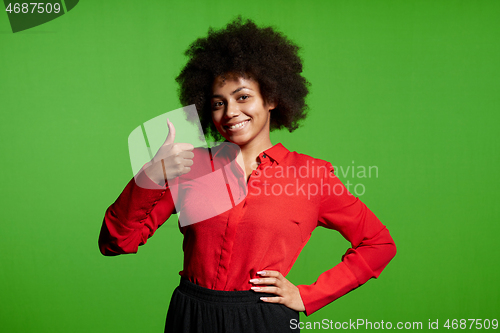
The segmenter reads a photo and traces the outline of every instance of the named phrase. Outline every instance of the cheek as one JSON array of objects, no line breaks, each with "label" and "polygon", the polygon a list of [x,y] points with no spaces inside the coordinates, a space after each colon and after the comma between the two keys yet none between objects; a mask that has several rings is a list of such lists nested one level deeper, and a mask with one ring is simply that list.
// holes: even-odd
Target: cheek
[{"label": "cheek", "polygon": [[221,123],[222,119],[222,115],[216,112],[213,112],[211,118],[212,122],[217,130],[219,132],[223,131]]},{"label": "cheek", "polygon": [[248,115],[252,115],[250,116],[254,117],[259,114],[260,108],[262,108],[258,103],[252,102],[254,103],[248,103],[241,107],[241,111],[247,114]]},{"label": "cheek", "polygon": [[218,126],[218,125],[220,122],[220,118],[218,114],[216,113],[218,112],[212,112],[211,117],[212,122],[216,125],[214,126]]},{"label": "cheek", "polygon": [[261,106],[257,105],[256,105],[251,108],[249,108],[247,114],[249,115],[253,118],[264,120],[265,119],[269,116],[269,112]]}]

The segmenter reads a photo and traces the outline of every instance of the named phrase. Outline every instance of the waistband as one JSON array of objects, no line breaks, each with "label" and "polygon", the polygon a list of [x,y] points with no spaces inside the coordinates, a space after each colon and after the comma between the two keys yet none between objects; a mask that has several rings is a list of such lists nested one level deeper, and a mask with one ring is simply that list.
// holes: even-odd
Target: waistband
[{"label": "waistband", "polygon": [[192,297],[211,302],[224,303],[265,303],[259,297],[276,297],[277,295],[268,293],[256,292],[252,290],[244,291],[226,291],[214,290],[202,287],[191,282],[185,278],[181,277],[180,283],[177,289],[182,293]]}]

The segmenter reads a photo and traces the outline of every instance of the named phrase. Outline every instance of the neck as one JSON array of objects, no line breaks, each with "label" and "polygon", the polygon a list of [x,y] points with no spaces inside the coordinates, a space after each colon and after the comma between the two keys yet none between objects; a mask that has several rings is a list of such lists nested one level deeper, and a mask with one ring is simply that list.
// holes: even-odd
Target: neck
[{"label": "neck", "polygon": [[273,146],[269,137],[270,136],[265,136],[267,137],[261,139],[253,140],[246,145],[240,146],[240,150],[246,165],[247,164],[252,163],[256,161],[259,154],[264,151],[272,147]]}]

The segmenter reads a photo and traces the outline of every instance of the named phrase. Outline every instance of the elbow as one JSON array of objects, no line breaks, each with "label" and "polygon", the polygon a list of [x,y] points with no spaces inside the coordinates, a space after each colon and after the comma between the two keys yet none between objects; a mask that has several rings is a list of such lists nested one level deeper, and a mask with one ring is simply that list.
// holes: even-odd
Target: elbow
[{"label": "elbow", "polygon": [[101,247],[99,247],[100,253],[104,256],[113,256],[116,255],[112,253]]},{"label": "elbow", "polygon": [[115,252],[110,249],[106,244],[103,244],[99,243],[99,249],[100,253],[104,256],[115,256],[121,254],[116,252]]},{"label": "elbow", "polygon": [[385,237],[384,248],[385,255],[388,263],[394,258],[397,252],[397,248],[395,244],[394,240],[387,229],[386,228],[386,233]]},{"label": "elbow", "polygon": [[109,229],[105,219],[101,228],[98,240],[98,246],[102,255],[107,256],[114,256],[122,254],[128,254],[137,253],[139,245],[145,244],[145,236],[150,229],[146,229],[142,230],[140,229],[124,232],[113,227],[112,223]]},{"label": "elbow", "polygon": [[137,253],[138,247],[133,239],[118,239],[111,237],[105,233],[101,233],[98,241],[98,245],[100,253],[105,256],[115,256],[123,254],[130,254]]},{"label": "elbow", "polygon": [[134,244],[128,244],[122,240],[120,241],[117,239],[113,238],[108,235],[101,233],[98,241],[98,245],[100,253],[105,256],[115,256],[123,254],[136,253],[138,249],[130,246]]},{"label": "elbow", "polygon": [[393,236],[390,236],[391,244],[392,251],[392,255],[391,259],[394,258],[397,252],[397,249],[393,238],[391,237]]},{"label": "elbow", "polygon": [[381,238],[378,241],[380,252],[378,252],[379,259],[377,260],[378,262],[377,266],[381,268],[378,272],[378,274],[389,264],[396,255],[397,251],[397,248],[394,240],[386,228],[380,235]]},{"label": "elbow", "polygon": [[394,240],[392,236],[387,228],[384,228],[380,234],[379,233],[379,237],[378,241],[383,247],[384,255],[388,263],[394,258],[397,252],[397,249]]},{"label": "elbow", "polygon": [[396,255],[397,253],[397,249],[394,241],[392,239],[392,243],[390,245],[389,254],[390,258],[389,261],[393,259]]},{"label": "elbow", "polygon": [[123,253],[123,251],[120,251],[119,247],[113,241],[108,229],[104,223],[103,224],[99,235],[98,242],[98,247],[101,254],[105,256],[115,256]]}]

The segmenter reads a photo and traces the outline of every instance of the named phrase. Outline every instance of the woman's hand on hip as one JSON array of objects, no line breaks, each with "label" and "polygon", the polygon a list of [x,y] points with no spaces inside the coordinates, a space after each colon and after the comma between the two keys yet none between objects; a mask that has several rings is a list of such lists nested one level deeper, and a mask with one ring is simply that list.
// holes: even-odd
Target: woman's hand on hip
[{"label": "woman's hand on hip", "polygon": [[292,309],[298,311],[306,311],[298,288],[283,276],[280,272],[276,271],[267,270],[265,271],[256,272],[262,277],[249,280],[255,285],[268,285],[266,286],[259,286],[251,287],[251,289],[257,292],[262,292],[275,294],[279,297],[262,297],[261,299],[266,302],[283,304]]}]

